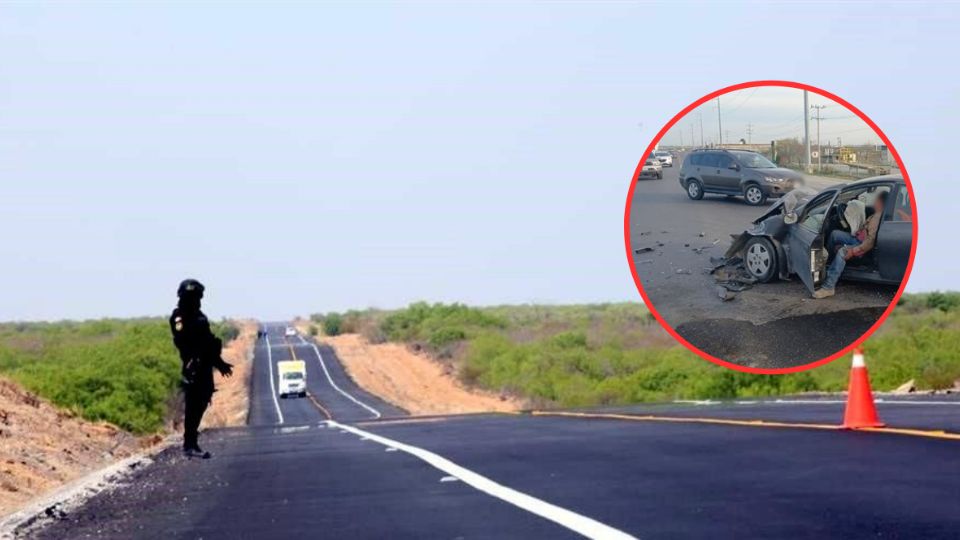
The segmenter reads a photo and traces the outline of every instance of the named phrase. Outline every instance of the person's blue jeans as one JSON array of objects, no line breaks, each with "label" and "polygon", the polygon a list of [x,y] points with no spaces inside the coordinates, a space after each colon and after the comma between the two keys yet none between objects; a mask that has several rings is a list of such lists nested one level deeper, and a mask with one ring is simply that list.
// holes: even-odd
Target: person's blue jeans
[{"label": "person's blue jeans", "polygon": [[827,240],[827,249],[830,254],[834,254],[835,250],[840,246],[853,245],[859,245],[860,241],[852,234],[846,231],[841,230],[833,230]]},{"label": "person's blue jeans", "polygon": [[847,262],[844,257],[846,246],[858,246],[861,242],[854,236],[846,231],[838,230],[833,230],[828,240],[828,249],[831,253],[836,246],[841,246],[841,248],[836,254],[827,271],[827,276],[825,280],[822,284],[822,288],[829,289],[834,289],[841,275],[845,268]]}]

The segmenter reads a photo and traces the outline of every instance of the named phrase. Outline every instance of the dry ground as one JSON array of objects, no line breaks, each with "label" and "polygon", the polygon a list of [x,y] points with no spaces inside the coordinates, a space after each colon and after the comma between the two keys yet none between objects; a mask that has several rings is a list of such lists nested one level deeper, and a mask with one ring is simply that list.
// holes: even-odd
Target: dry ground
[{"label": "dry ground", "polygon": [[[42,400],[8,380],[0,378],[0,516],[13,512],[30,500],[81,476],[129,456],[162,440],[160,435],[138,438],[110,424],[89,422]],[[204,418],[203,427],[245,425],[248,407],[253,346],[257,327],[253,321],[240,321],[241,334],[224,349],[223,358],[234,365],[234,376],[229,379],[219,378],[213,403]]]},{"label": "dry ground", "polygon": [[12,512],[29,500],[84,474],[130,455],[155,442],[155,438],[137,438],[109,424],[87,422],[38,398],[7,379],[0,378],[0,516]]},{"label": "dry ground", "polygon": [[439,362],[422,353],[415,353],[405,345],[393,343],[372,344],[358,334],[346,334],[334,337],[322,336],[321,340],[333,347],[351,377],[364,389],[416,415],[473,413],[478,412],[507,412],[524,408],[524,402],[515,398],[466,387],[457,380],[455,369],[450,364]]},{"label": "dry ground", "polygon": [[233,365],[233,377],[227,378],[217,376],[217,389],[211,404],[204,417],[201,427],[206,428],[246,425],[249,406],[250,379],[252,370],[253,351],[258,325],[252,320],[234,321],[240,328],[240,335],[225,347],[222,355],[223,359]]}]

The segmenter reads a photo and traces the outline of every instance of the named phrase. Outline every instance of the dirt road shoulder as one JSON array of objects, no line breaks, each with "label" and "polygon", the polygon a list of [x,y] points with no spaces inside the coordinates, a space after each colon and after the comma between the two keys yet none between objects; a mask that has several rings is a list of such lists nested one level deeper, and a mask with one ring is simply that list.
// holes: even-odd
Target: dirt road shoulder
[{"label": "dirt road shoulder", "polygon": [[435,360],[424,354],[416,354],[405,345],[393,343],[372,344],[356,333],[337,336],[325,336],[320,339],[334,348],[349,375],[364,389],[416,415],[473,413],[478,412],[507,412],[522,409],[524,404],[518,399],[466,387],[457,380],[454,367]]}]

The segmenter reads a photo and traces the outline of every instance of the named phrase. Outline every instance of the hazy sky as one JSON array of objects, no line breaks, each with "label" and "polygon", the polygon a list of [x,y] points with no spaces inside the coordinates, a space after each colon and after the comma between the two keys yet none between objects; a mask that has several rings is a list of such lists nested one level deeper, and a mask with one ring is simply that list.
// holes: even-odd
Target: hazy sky
[{"label": "hazy sky", "polygon": [[960,93],[954,51],[959,49],[957,6],[856,4],[817,8],[782,3],[691,7],[678,2],[659,4],[349,4],[33,3],[0,6],[0,278],[0,320],[160,314],[172,308],[178,280],[191,275],[207,283],[210,315],[251,315],[268,318],[372,305],[392,308],[419,299],[481,303],[637,300],[623,244],[623,208],[632,173],[645,146],[664,123],[685,105],[722,86],[753,79],[795,79],[828,89],[858,105],[884,129],[902,154],[919,196],[920,249],[910,289],[956,288],[956,197],[952,170]]},{"label": "hazy sky", "polygon": [[[701,139],[707,144],[718,142],[722,133],[724,143],[735,143],[742,139],[754,143],[768,143],[772,140],[795,138],[803,140],[804,124],[803,90],[786,87],[755,87],[728,93],[719,97],[720,114],[718,116],[717,99],[713,99],[692,110],[669,131],[661,142],[667,145],[692,145],[691,138],[699,146]],[[813,92],[808,92],[808,107],[819,106],[820,126],[820,136],[823,146],[838,145],[838,141],[845,145],[874,144],[883,142],[870,126],[849,109],[837,102]],[[817,133],[816,110],[809,109],[811,144],[816,145]]]}]

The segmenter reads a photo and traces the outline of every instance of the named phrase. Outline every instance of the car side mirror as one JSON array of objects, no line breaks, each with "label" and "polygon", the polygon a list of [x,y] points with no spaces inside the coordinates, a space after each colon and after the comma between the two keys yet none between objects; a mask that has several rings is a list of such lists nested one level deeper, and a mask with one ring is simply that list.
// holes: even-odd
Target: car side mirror
[{"label": "car side mirror", "polygon": [[730,165],[729,166],[728,168],[732,170],[738,171],[740,170],[740,166],[738,164],[734,163]]}]

